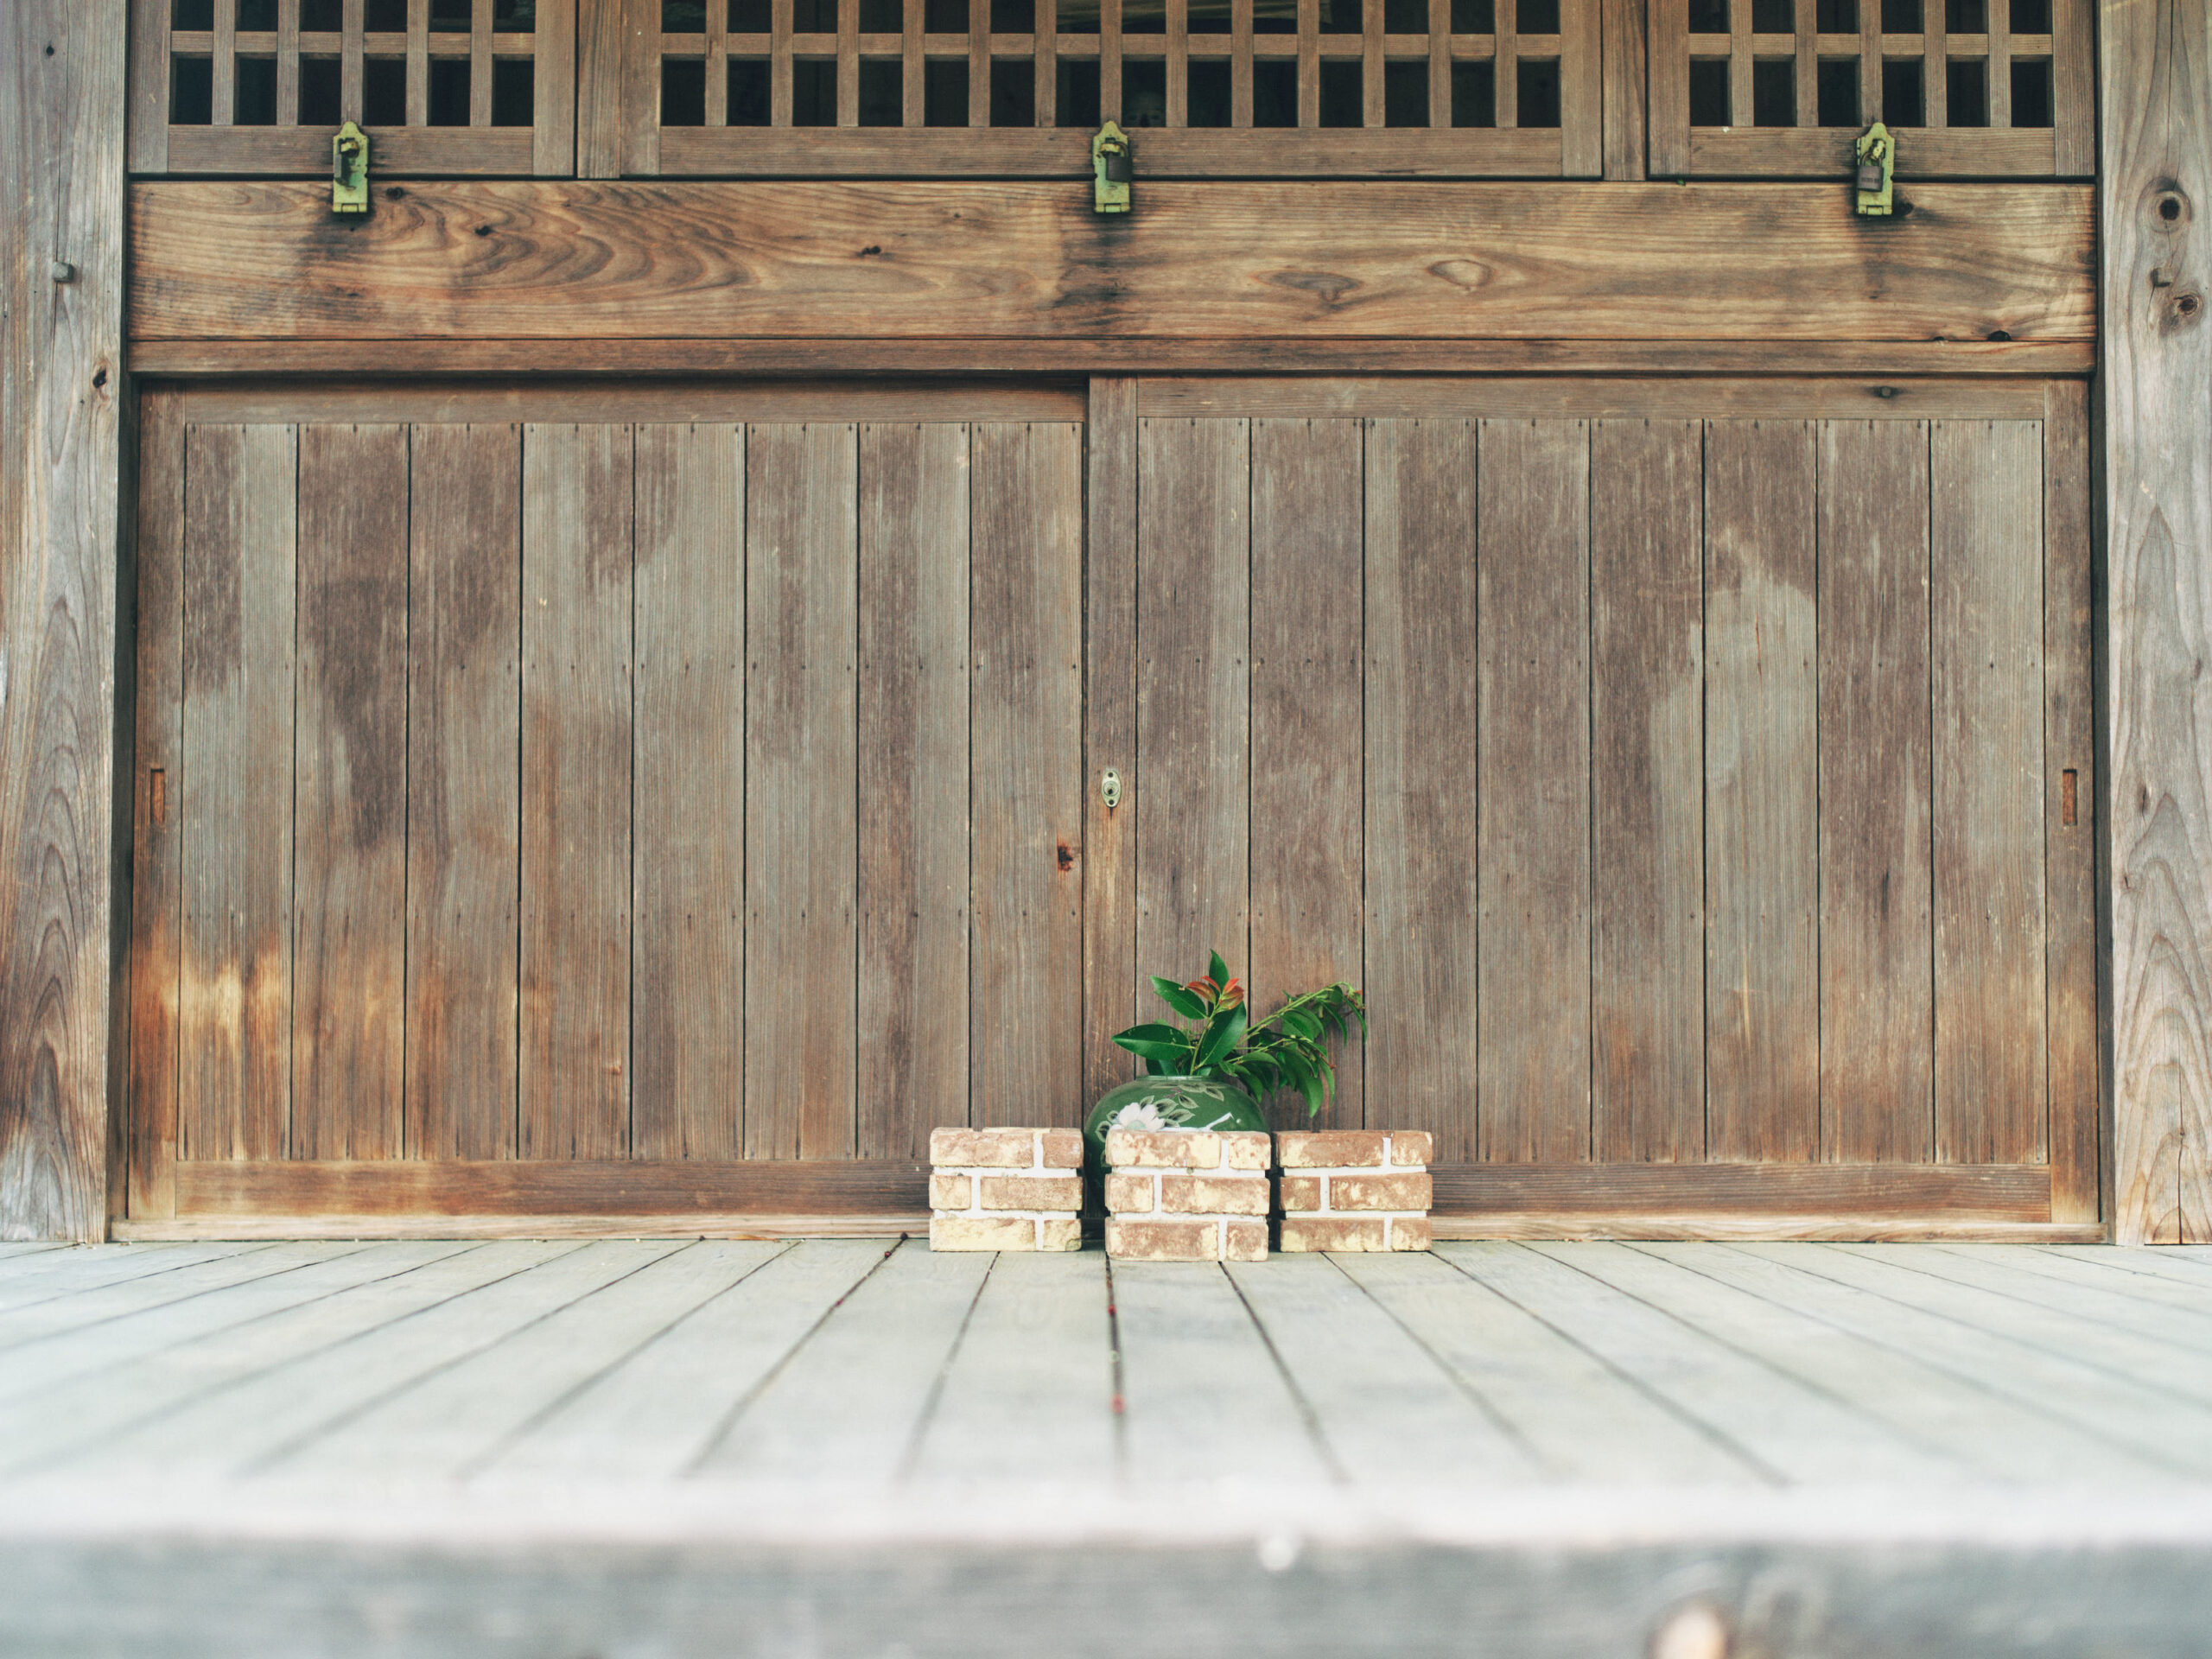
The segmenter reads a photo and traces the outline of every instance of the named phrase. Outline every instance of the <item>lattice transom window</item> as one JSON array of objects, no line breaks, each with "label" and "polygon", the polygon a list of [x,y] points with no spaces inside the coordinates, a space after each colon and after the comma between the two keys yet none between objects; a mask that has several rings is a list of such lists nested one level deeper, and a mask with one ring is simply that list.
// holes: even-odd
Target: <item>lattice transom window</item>
[{"label": "lattice transom window", "polygon": [[289,172],[327,170],[332,133],[347,119],[368,130],[373,171],[493,174],[568,173],[573,168],[574,0],[141,0],[134,26],[132,164],[137,171]]},{"label": "lattice transom window", "polygon": [[1838,174],[1849,163],[1851,137],[1878,119],[1897,134],[1902,175],[2088,175],[2094,162],[2088,0],[1660,0],[1654,22],[1651,169],[1654,174]]},{"label": "lattice transom window", "polygon": [[1068,175],[1088,173],[1090,133],[1114,118],[1136,137],[1138,177],[1293,175],[1594,175],[1599,168],[1596,0],[662,0],[658,29],[635,32],[625,94],[624,171],[635,174],[723,173]]}]

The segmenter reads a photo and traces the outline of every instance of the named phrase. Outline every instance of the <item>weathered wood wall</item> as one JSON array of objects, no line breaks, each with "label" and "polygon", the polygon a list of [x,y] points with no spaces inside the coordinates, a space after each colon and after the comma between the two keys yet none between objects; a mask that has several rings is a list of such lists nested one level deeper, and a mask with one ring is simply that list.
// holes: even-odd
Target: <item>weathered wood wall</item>
[{"label": "weathered wood wall", "polygon": [[126,16],[124,0],[14,0],[0,15],[0,1237],[99,1237],[106,1229],[115,766],[117,537],[123,442],[123,134]]}]

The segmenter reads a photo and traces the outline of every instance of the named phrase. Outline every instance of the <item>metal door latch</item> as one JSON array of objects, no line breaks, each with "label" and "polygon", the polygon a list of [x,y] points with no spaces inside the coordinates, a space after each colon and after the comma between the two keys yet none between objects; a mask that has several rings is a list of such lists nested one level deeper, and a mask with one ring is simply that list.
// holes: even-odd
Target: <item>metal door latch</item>
[{"label": "metal door latch", "polygon": [[369,143],[366,136],[354,122],[347,121],[333,137],[332,212],[338,214],[365,214],[370,207],[368,182]]},{"label": "metal door latch", "polygon": [[1117,808],[1122,798],[1122,781],[1117,771],[1109,768],[1103,772],[1100,780],[1100,797],[1103,804],[1109,812]]},{"label": "metal door latch", "polygon": [[1091,151],[1094,167],[1094,212],[1103,213],[1131,212],[1131,188],[1134,176],[1133,144],[1116,124],[1109,120],[1092,138]]},{"label": "metal door latch", "polygon": [[1861,216],[1887,216],[1892,214],[1895,142],[1885,124],[1877,122],[1855,141],[1855,212]]}]

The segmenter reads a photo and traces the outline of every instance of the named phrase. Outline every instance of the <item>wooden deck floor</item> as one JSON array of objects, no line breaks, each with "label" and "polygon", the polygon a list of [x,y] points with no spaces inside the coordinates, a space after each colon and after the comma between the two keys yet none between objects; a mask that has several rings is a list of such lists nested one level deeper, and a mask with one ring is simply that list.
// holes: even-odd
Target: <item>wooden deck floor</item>
[{"label": "wooden deck floor", "polygon": [[2212,1251],[1971,1246],[1447,1243],[1429,1256],[1276,1258],[1261,1266],[1109,1265],[1103,1255],[944,1255],[872,1240],[0,1246],[0,1653],[931,1653],[1114,1651],[1642,1654],[1672,1618],[1694,1638],[1708,1607],[1735,1639],[1682,1654],[1913,1652],[1980,1653],[2197,1653],[2212,1610]]}]

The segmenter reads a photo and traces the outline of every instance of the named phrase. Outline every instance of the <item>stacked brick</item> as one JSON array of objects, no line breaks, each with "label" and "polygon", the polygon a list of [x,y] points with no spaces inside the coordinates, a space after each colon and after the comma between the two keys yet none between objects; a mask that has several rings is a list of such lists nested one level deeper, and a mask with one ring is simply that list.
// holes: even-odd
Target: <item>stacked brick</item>
[{"label": "stacked brick", "polygon": [[1071,1128],[938,1128],[931,1135],[931,1248],[934,1250],[1076,1250],[1081,1248],[1082,1169],[1084,1151],[1080,1132]]},{"label": "stacked brick", "polygon": [[1161,1261],[1264,1261],[1268,1249],[1270,1137],[1264,1132],[1114,1129],[1106,1136],[1106,1245],[1115,1257]]},{"label": "stacked brick", "polygon": [[1426,1132],[1312,1131],[1282,1133],[1276,1137],[1281,1207],[1281,1248],[1284,1252],[1424,1250],[1431,1247],[1433,1182],[1427,1167],[1433,1151],[1432,1136]]}]

